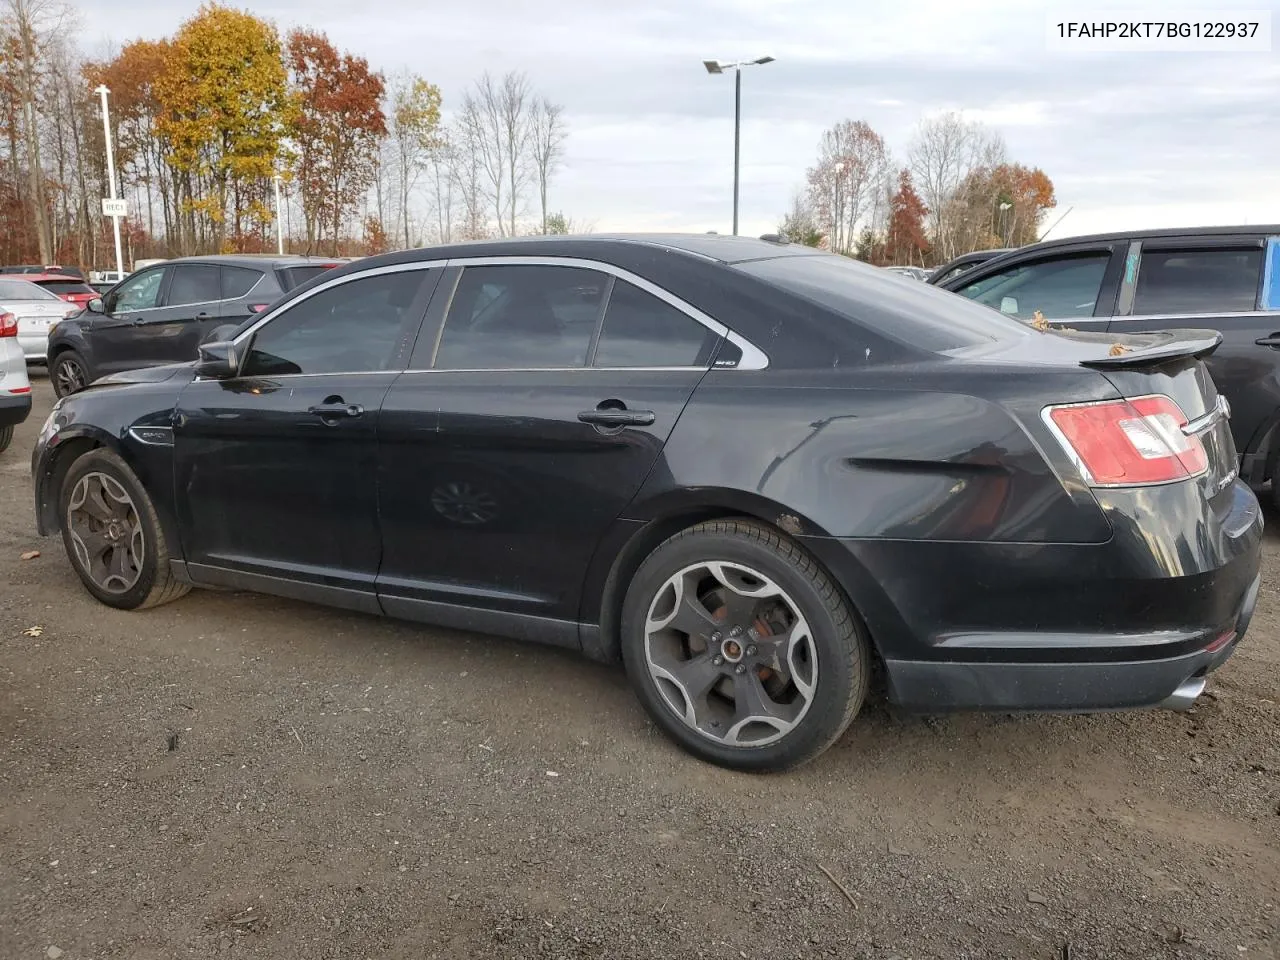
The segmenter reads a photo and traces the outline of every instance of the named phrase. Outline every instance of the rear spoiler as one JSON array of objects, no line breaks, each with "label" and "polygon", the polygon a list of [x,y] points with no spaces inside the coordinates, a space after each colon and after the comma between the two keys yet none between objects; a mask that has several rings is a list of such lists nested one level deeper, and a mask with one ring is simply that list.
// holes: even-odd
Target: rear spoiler
[{"label": "rear spoiler", "polygon": [[1222,333],[1214,330],[1190,329],[1121,335],[1056,331],[1070,339],[1109,345],[1108,355],[1078,361],[1080,365],[1091,369],[1106,370],[1155,366],[1171,361],[1203,358],[1213,353],[1222,342]]}]

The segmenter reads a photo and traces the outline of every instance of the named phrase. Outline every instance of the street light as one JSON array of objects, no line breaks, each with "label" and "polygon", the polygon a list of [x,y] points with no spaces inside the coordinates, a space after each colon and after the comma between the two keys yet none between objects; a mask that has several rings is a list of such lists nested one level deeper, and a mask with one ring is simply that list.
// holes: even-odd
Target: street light
[{"label": "street light", "polygon": [[709,74],[718,75],[732,68],[735,73],[735,115],[734,138],[734,187],[733,210],[733,234],[738,235],[739,215],[740,144],[741,104],[741,68],[745,66],[768,64],[776,59],[771,56],[766,56],[753,60],[734,62],[727,62],[716,60],[704,60],[703,63]]},{"label": "street light", "polygon": [[[109,199],[114,203],[117,199],[114,160],[114,149],[111,134],[108,105],[109,89],[104,85],[100,85],[94,91],[100,95],[101,102],[108,170],[109,188]],[[113,225],[114,243],[118,280],[124,276],[120,230],[119,213],[113,211],[111,217]]]}]

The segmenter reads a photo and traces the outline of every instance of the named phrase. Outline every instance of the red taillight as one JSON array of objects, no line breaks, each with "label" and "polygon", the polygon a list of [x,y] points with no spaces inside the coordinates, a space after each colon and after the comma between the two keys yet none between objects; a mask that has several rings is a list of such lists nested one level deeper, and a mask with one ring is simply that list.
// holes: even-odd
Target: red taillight
[{"label": "red taillight", "polygon": [[7,391],[11,394],[28,394],[31,392],[31,388],[28,386],[26,387],[11,388]]},{"label": "red taillight", "polygon": [[1214,653],[1226,647],[1229,643],[1235,639],[1237,635],[1235,629],[1228,629],[1219,635],[1209,644],[1204,648],[1205,652]]},{"label": "red taillight", "polygon": [[0,313],[0,338],[7,337],[16,337],[18,330],[17,318],[13,314],[7,313]]},{"label": "red taillight", "polygon": [[1185,434],[1182,429],[1189,421],[1176,403],[1166,396],[1154,395],[1124,400],[1046,407],[1047,417],[1069,453],[1074,455],[1087,483],[1101,487],[1157,484],[1186,479],[1205,473],[1209,459],[1198,436]]}]

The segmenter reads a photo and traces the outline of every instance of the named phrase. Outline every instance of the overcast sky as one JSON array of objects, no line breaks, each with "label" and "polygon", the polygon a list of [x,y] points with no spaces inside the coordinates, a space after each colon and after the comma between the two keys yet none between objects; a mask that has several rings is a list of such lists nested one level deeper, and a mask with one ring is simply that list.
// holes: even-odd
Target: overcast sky
[{"label": "overcast sky", "polygon": [[[552,186],[551,206],[600,230],[730,230],[732,206],[733,77],[707,75],[700,61],[777,56],[777,62],[743,72],[742,233],[770,232],[788,207],[825,128],[844,118],[864,119],[885,137],[896,156],[904,159],[918,120],[943,110],[961,110],[1001,131],[1015,160],[1044,169],[1056,186],[1059,205],[1046,224],[1071,207],[1053,236],[1140,227],[1280,221],[1280,56],[1276,53],[1062,53],[1045,49],[1046,14],[1066,10],[1076,20],[1089,11],[1266,10],[1280,23],[1280,0],[1181,2],[1177,0],[1085,0],[1055,5],[1039,0],[661,0],[624,4],[598,0],[361,0],[266,0],[251,7],[284,29],[307,23],[389,74],[409,68],[441,86],[447,110],[481,71],[524,70],[536,88],[564,106],[570,129],[565,166]],[[83,41],[92,52],[136,38],[165,36],[198,8],[195,0],[79,0]]]}]

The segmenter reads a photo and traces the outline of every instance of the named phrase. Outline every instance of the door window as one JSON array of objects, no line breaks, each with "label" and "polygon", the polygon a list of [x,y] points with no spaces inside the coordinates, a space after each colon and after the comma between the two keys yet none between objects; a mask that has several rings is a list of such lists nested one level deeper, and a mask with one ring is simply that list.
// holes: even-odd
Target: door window
[{"label": "door window", "polygon": [[158,296],[164,271],[161,267],[129,278],[122,282],[109,297],[111,302],[104,304],[108,313],[126,312],[154,308],[157,304]]},{"label": "door window", "polygon": [[270,320],[256,333],[241,372],[243,376],[374,372],[389,369],[417,332],[425,307],[423,287],[432,271],[412,270],[356,278],[307,297]]},{"label": "door window", "polygon": [[568,368],[585,366],[592,337],[598,323],[609,277],[594,270],[571,267],[515,264],[465,267],[454,294],[433,363],[436,369],[495,369]]},{"label": "door window", "polygon": [[1144,250],[1141,257],[1135,294],[1131,314],[1135,316],[1170,314],[1203,314],[1252,311],[1256,309],[1263,260],[1261,248],[1248,249]]},{"label": "door window", "polygon": [[958,289],[954,292],[1021,319],[1030,321],[1038,311],[1045,319],[1067,319],[1093,316],[1110,256],[1109,252],[1054,258],[1016,265]]},{"label": "door window", "polygon": [[176,306],[212,302],[220,299],[220,290],[219,267],[215,265],[199,264],[179,264],[172,267],[173,274],[166,300],[167,306]]},{"label": "door window", "polygon": [[719,336],[683,312],[655,296],[626,281],[616,280],[612,288],[594,361],[596,367],[682,367],[707,365]]}]

